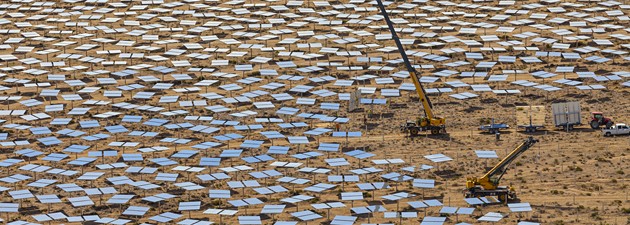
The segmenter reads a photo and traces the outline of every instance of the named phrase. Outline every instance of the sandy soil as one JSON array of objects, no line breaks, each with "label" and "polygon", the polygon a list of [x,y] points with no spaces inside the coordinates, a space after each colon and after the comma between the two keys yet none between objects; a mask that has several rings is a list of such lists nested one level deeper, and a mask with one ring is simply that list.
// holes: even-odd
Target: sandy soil
[{"label": "sandy soil", "polygon": [[[274,62],[293,60],[299,68],[314,65],[318,62],[338,62],[350,65],[370,66],[354,59],[330,54],[317,60],[306,60],[295,57],[279,56],[278,51],[246,50],[214,40],[201,46],[228,48],[232,51],[249,51],[245,57],[227,57],[223,54],[211,54],[209,59],[191,59],[184,55],[203,51],[191,50],[170,60],[188,59],[196,67],[211,67],[212,59],[230,59],[230,66],[217,68],[222,72],[233,72],[240,76],[230,79],[213,77],[208,73],[188,72],[183,67],[172,73],[185,73],[192,76],[194,80],[174,81],[171,76],[144,69],[136,76],[122,79],[109,74],[90,76],[78,71],[64,71],[57,67],[49,68],[51,74],[65,74],[67,79],[80,79],[88,86],[98,86],[103,88],[91,94],[80,94],[85,99],[122,102],[165,107],[164,111],[182,109],[188,111],[188,115],[212,116],[216,119],[237,119],[229,113],[251,110],[259,112],[256,117],[274,116],[276,109],[284,106],[297,108],[304,112],[351,118],[349,123],[341,125],[341,131],[362,131],[361,138],[333,138],[328,134],[310,138],[310,143],[302,146],[291,145],[290,154],[316,150],[319,142],[342,142],[344,152],[360,148],[377,156],[364,160],[357,160],[337,151],[303,162],[290,156],[274,155],[275,161],[301,162],[311,167],[327,167],[323,159],[345,157],[352,165],[333,170],[329,174],[349,174],[352,169],[373,166],[383,169],[383,173],[361,176],[361,182],[383,182],[381,175],[387,172],[397,172],[417,178],[436,179],[436,188],[425,190],[412,187],[410,182],[390,183],[393,188],[364,193],[366,201],[344,202],[348,207],[329,211],[313,210],[310,203],[339,200],[340,192],[360,191],[354,183],[345,183],[320,194],[303,191],[305,187],[322,182],[327,183],[327,175],[311,175],[298,172],[294,169],[275,168],[286,176],[314,179],[307,184],[290,186],[271,179],[262,182],[263,186],[282,185],[292,191],[270,195],[259,195],[250,188],[232,190],[231,200],[256,197],[268,204],[280,204],[280,199],[299,194],[313,195],[316,199],[288,206],[283,214],[273,216],[263,215],[264,225],[276,220],[296,220],[289,213],[304,210],[312,210],[325,217],[312,223],[327,223],[327,216],[350,215],[350,206],[384,205],[388,210],[413,211],[406,203],[426,199],[438,199],[448,206],[467,207],[462,194],[466,177],[479,176],[499,160],[478,160],[473,150],[496,150],[501,158],[529,135],[512,129],[502,132],[501,141],[495,141],[495,136],[478,132],[477,127],[491,119],[516,127],[516,105],[544,105],[549,112],[552,102],[581,101],[584,121],[588,120],[590,111],[602,111],[616,122],[629,122],[628,101],[630,97],[629,88],[620,86],[621,81],[605,82],[606,90],[583,91],[551,82],[561,77],[578,80],[575,73],[563,74],[551,79],[537,79],[528,74],[510,75],[508,81],[523,79],[563,87],[562,91],[550,92],[513,85],[508,82],[488,82],[482,79],[449,77],[433,84],[425,84],[426,88],[444,87],[443,82],[459,79],[470,84],[489,84],[494,89],[520,89],[522,94],[503,96],[484,92],[477,98],[461,101],[444,94],[431,96],[436,114],[447,119],[448,135],[434,137],[429,135],[411,138],[399,132],[399,128],[406,120],[415,119],[422,112],[415,93],[403,91],[400,98],[388,98],[388,104],[383,106],[364,106],[356,112],[346,113],[347,102],[341,102],[341,111],[320,110],[318,104],[322,102],[339,102],[337,96],[319,97],[308,93],[294,96],[317,98],[316,106],[295,105],[295,101],[276,102],[268,95],[255,98],[256,102],[273,101],[276,108],[261,110],[248,103],[227,104],[220,100],[208,100],[208,105],[224,104],[233,110],[228,113],[214,113],[201,107],[180,107],[178,103],[166,104],[157,103],[161,96],[178,95],[180,100],[202,100],[201,93],[214,92],[227,96],[237,96],[271,82],[285,83],[285,87],[269,92],[282,93],[299,84],[316,86],[311,91],[325,89],[338,93],[347,93],[359,87],[377,87],[377,92],[363,98],[381,98],[380,89],[397,87],[411,80],[395,78],[396,84],[378,85],[373,80],[356,82],[353,87],[343,88],[327,83],[321,85],[305,80],[296,82],[280,81],[266,77],[260,82],[231,93],[217,87],[234,82],[243,77],[258,76],[257,72],[235,71],[233,65],[246,64],[257,55],[274,59],[267,64],[255,64],[254,70],[274,68],[281,74],[296,74],[312,77],[328,75],[344,80],[367,73],[389,78],[390,72],[368,71],[340,71],[333,67],[319,73],[299,73],[293,68],[279,68]],[[541,141],[514,162],[501,183],[516,186],[520,201],[531,203],[534,212],[512,214],[506,206],[496,205],[478,207],[472,216],[448,216],[448,224],[463,222],[479,224],[476,219],[487,212],[500,212],[506,215],[500,224],[516,224],[518,220],[535,221],[547,224],[628,224],[630,220],[629,184],[630,136],[606,137],[584,125],[568,133],[554,128],[547,111],[546,129],[533,135]],[[219,216],[202,214],[204,210],[211,208],[233,208],[224,200],[208,199],[208,189],[228,189],[226,181],[202,182],[189,172],[179,172],[178,182],[190,181],[205,186],[202,190],[184,191],[172,182],[154,181],[156,174],[144,175],[125,173],[123,168],[108,171],[94,182],[45,174],[37,174],[37,178],[57,179],[57,184],[75,183],[84,188],[115,186],[118,192],[138,195],[124,206],[104,204],[111,195],[91,196],[96,206],[74,208],[66,198],[84,196],[83,192],[67,193],[52,185],[44,189],[27,187],[34,179],[11,184],[1,184],[14,190],[28,189],[35,194],[57,194],[64,203],[47,206],[32,198],[21,201],[20,213],[2,213],[3,219],[11,221],[19,219],[34,222],[32,215],[61,211],[70,216],[97,214],[103,217],[132,219],[134,223],[153,222],[148,219],[163,212],[181,212],[184,218],[207,219],[219,223]],[[47,153],[60,152],[70,144],[93,145],[88,151],[112,149],[120,151],[118,156],[100,159],[84,168],[65,164],[74,158],[88,156],[85,152],[56,163],[26,158],[19,166],[31,163],[86,172],[97,171],[95,164],[122,162],[121,153],[137,153],[140,147],[168,146],[170,150],[144,154],[143,162],[125,162],[129,165],[159,167],[148,159],[166,157],[204,141],[216,141],[209,136],[236,132],[251,140],[267,140],[257,132],[241,132],[225,126],[217,133],[208,135],[185,129],[173,130],[130,123],[122,123],[127,129],[160,132],[157,138],[138,138],[120,134],[95,142],[60,135],[63,145],[43,146],[36,139],[49,135],[34,135],[28,130],[2,129],[9,134],[9,140],[29,140],[31,145],[12,148],[3,147],[0,159],[19,158],[12,152],[29,147]],[[2,95],[17,95],[46,102],[42,105],[30,108],[13,101],[5,103],[8,110],[26,109],[28,114],[43,112],[46,104],[65,104],[64,112],[48,113],[54,117],[70,117],[74,120],[67,126],[52,126],[53,132],[66,128],[84,131],[89,135],[108,132],[101,127],[119,124],[123,115],[99,120],[101,128],[82,129],[78,122],[95,119],[93,115],[113,111],[131,115],[143,115],[143,122],[151,118],[167,118],[172,123],[186,123],[183,115],[169,117],[136,109],[124,110],[109,105],[93,107],[86,116],[66,116],[67,111],[80,106],[83,101],[69,102],[60,97],[43,98],[38,95],[42,88],[28,87],[3,82],[10,89],[3,91]],[[79,42],[67,48],[62,52],[97,57],[96,51],[107,50],[143,52],[147,55],[161,55],[169,49],[183,49],[183,43],[200,41],[200,37],[184,38],[172,36],[186,32],[163,32],[153,29],[146,34],[160,34],[161,39],[172,37],[181,42],[163,45],[122,34],[106,34],[102,32],[89,32],[81,28],[58,25],[57,29],[63,29],[96,34],[92,37],[76,40],[62,35],[56,41],[71,40]],[[520,62],[513,64],[499,64],[488,72],[499,75],[503,69],[554,70],[556,66],[577,66],[576,71],[597,71],[598,76],[626,69],[628,64],[622,59],[603,64],[540,57],[545,63],[531,65]],[[65,61],[67,66],[83,65],[93,70],[121,71],[128,66],[142,63],[158,66],[173,66],[169,61],[156,62],[149,59],[122,59],[114,55],[97,55],[109,61],[126,61],[127,65],[108,66],[54,58],[59,52],[48,57],[32,52],[17,55],[12,49],[5,49],[0,54],[14,54],[20,59],[35,58],[45,61]],[[78,45],[92,43],[91,38],[136,39],[136,46],[146,45],[163,47],[152,52],[106,44],[86,52],[75,50]],[[265,130],[277,130],[288,136],[301,136],[304,131],[317,127],[335,128],[334,124],[286,116],[281,116],[287,122],[308,121],[310,127],[282,130],[275,125],[265,124]],[[200,152],[191,159],[173,159],[180,165],[197,166],[201,157],[217,157],[222,150],[237,148],[243,140],[235,140],[215,149]],[[105,178],[125,175],[134,181],[145,180],[163,187],[146,191],[127,185],[112,185]],[[133,83],[145,85],[145,89],[123,92],[123,98],[110,99],[103,96],[103,90],[117,90],[116,86]],[[188,87],[203,79],[219,79],[219,83],[198,92],[182,94],[172,89]],[[153,83],[141,81],[136,77],[150,74],[174,85],[170,90],[152,90]],[[336,31],[330,26],[308,24],[303,29],[323,33],[335,33],[342,37],[357,36],[348,32]],[[139,218],[120,215],[130,205],[152,207],[146,216]],[[336,47],[343,51],[357,50],[352,45],[320,40],[310,37],[296,43],[320,42],[326,47]],[[150,204],[140,198],[164,192],[175,194],[176,198],[157,204]],[[190,213],[177,211],[178,201],[202,201],[201,209]],[[369,217],[362,216],[357,223],[399,223],[399,219],[385,219],[382,212]],[[416,224],[425,216],[439,216],[440,206],[419,211],[420,219],[402,219],[402,224]],[[28,124],[34,127],[47,126],[51,119],[27,121],[18,117],[3,117],[10,123]],[[297,35],[291,34],[267,41],[238,38],[243,43],[280,47],[277,41]],[[416,195],[399,203],[383,200],[381,196],[403,191]],[[450,61],[470,61],[471,65],[456,67],[457,71],[472,71],[479,61],[466,59],[464,53],[455,53]],[[418,64],[435,64],[437,69],[420,71],[423,76],[449,67],[414,55],[413,60]],[[44,75],[36,76],[18,72],[7,72],[7,78],[29,79],[39,82],[48,82]],[[373,49],[363,50],[364,56],[382,57],[384,61],[399,58],[396,52],[387,54]],[[433,164],[423,156],[440,152],[452,158],[449,162]],[[376,166],[370,160],[402,158],[404,165]],[[50,82],[64,94],[74,94],[83,87],[71,87],[63,82]],[[213,28],[202,33],[232,39],[234,31]],[[190,138],[190,144],[179,145],[157,142],[164,137]],[[140,142],[139,147],[125,149],[106,146],[113,141]],[[1,168],[3,177],[15,174],[36,175],[13,166]],[[265,154],[271,141],[265,141],[262,148],[245,150],[243,157]],[[259,215],[261,206],[240,207],[238,215]],[[360,44],[377,43],[383,46],[393,46],[393,42],[376,40],[372,35],[360,39]],[[435,169],[405,173],[401,167],[431,165]],[[29,40],[23,45],[37,46],[37,51],[52,47],[50,43]],[[131,99],[139,91],[157,92],[150,100]],[[96,82],[97,77],[112,77],[117,79],[117,85],[101,85]],[[561,39],[550,31],[524,27],[517,33],[530,31]],[[229,173],[231,180],[251,180],[249,172]],[[349,23],[348,28],[355,30],[367,29],[376,34],[387,31]],[[245,165],[245,161],[224,159],[220,167]],[[479,39],[456,32],[440,32],[439,36],[456,36],[462,39]],[[475,52],[480,49],[457,42],[447,44],[449,48],[459,47]],[[627,33],[621,30],[592,34],[593,39],[608,38],[611,33]],[[184,15],[176,17],[181,20],[198,20],[198,26],[211,20]],[[490,28],[482,33],[481,28],[477,35],[496,34],[503,39],[513,39]],[[408,49],[443,55],[438,49],[425,49],[415,45]],[[255,171],[275,169],[267,162],[253,165]],[[553,49],[547,44],[525,42],[544,51]],[[237,224],[236,217],[226,216],[220,219],[226,224]],[[17,202],[6,192],[2,192],[2,202]],[[458,18],[472,23],[483,22],[488,18]],[[29,65],[14,61],[2,63],[2,67]],[[254,116],[239,119],[242,124],[254,124]],[[495,61],[499,54],[487,53],[485,61]],[[574,47],[595,46],[592,42],[580,41]],[[160,167],[160,172],[173,173],[174,166]],[[157,17],[147,21],[141,21],[143,25],[161,22]],[[200,174],[221,172],[218,168],[208,168]],[[107,25],[122,28],[124,19]],[[455,93],[469,92],[471,88],[454,88]],[[437,41],[437,38],[418,38],[417,42]],[[273,145],[290,145],[284,140],[274,140]],[[320,53],[318,48],[299,50],[309,53]],[[565,23],[553,29],[573,29]],[[579,79],[586,84],[599,84],[590,79]],[[38,28],[28,27],[21,30],[42,32]],[[58,7],[70,7],[75,5],[58,2]],[[484,47],[502,47],[494,43],[485,43]],[[400,38],[414,38],[408,33],[402,33]],[[533,51],[509,54],[534,55]],[[381,64],[390,66],[403,69],[401,64]],[[447,10],[461,10],[456,7],[443,7]],[[167,27],[179,27],[173,23],[165,23]],[[185,10],[189,6],[180,6],[173,9]],[[259,32],[255,29],[245,28],[246,32]],[[194,124],[210,125],[206,122],[190,122]],[[362,12],[363,17],[377,14]],[[33,20],[32,24],[48,24]],[[295,50],[296,44],[285,47]],[[20,37],[13,33],[5,37]],[[616,45],[624,42],[615,39]],[[233,21],[225,24],[239,24]]]}]

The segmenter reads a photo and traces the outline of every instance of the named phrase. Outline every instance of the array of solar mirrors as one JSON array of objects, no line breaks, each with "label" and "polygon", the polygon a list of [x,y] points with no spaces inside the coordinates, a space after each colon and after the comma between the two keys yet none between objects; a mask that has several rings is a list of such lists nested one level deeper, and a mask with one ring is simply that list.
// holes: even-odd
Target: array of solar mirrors
[{"label": "array of solar mirrors", "polygon": [[[403,160],[377,158],[375,153],[359,150],[341,151],[343,147],[352,148],[352,139],[364,136],[358,127],[345,126],[343,130],[333,130],[335,124],[349,124],[347,109],[351,93],[360,89],[360,107],[388,104],[393,99],[409,100],[403,93],[415,91],[374,1],[236,1],[200,0],[168,1],[158,0],[136,1],[79,0],[45,1],[13,0],[0,4],[0,77],[0,102],[7,107],[0,112],[3,174],[0,183],[4,197],[0,207],[1,219],[9,224],[92,222],[107,224],[143,223],[148,224],[297,224],[328,221],[332,224],[368,224],[377,220],[396,225],[417,222],[424,224],[494,222],[503,223],[506,214],[476,210],[481,205],[496,203],[496,198],[465,198],[467,205],[451,206],[438,199],[425,199],[420,190],[436,188],[435,180],[414,176],[414,171],[427,170],[452,159],[444,154],[425,155],[425,164],[417,166]],[[461,101],[486,95],[517,95],[523,92],[588,91],[629,88],[629,74],[620,65],[628,62],[627,6],[617,1],[471,1],[461,2],[416,0],[412,1],[385,2],[404,45],[429,94]],[[507,206],[513,214],[532,211],[527,202]],[[497,153],[477,152],[480,158],[495,158]],[[382,204],[369,204],[376,198]]]}]

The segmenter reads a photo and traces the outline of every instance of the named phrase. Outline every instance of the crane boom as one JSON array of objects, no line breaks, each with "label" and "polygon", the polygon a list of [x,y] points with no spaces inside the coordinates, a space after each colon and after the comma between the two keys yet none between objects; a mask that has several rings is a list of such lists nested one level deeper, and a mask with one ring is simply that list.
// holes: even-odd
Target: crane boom
[{"label": "crane boom", "polygon": [[499,182],[507,170],[508,166],[520,155],[533,146],[533,145],[539,141],[530,136],[513,150],[496,165],[485,173],[482,177],[477,178],[475,177],[467,178],[466,183],[466,188],[464,192],[465,197],[469,198],[487,196],[498,196],[500,201],[506,203],[510,200],[516,199],[516,193],[513,187],[507,186],[499,186]]},{"label": "crane boom", "polygon": [[498,184],[498,183],[507,170],[508,166],[520,155],[527,150],[537,142],[533,137],[529,137],[529,138],[519,145],[496,165],[487,172],[481,179],[487,178],[491,180],[498,174],[499,177],[492,181]]},{"label": "crane boom", "polygon": [[381,13],[385,20],[394,40],[399,51],[403,59],[405,65],[411,77],[417,93],[423,105],[425,115],[429,120],[433,120],[434,116],[432,110],[433,106],[430,100],[427,96],[425,90],[420,82],[415,69],[411,64],[400,40],[388,15],[385,7],[381,0],[376,0]]},{"label": "crane boom", "polygon": [[485,173],[482,177],[474,178],[468,178],[466,183],[467,191],[467,196],[500,195],[498,194],[504,195],[506,194],[514,196],[513,189],[508,187],[500,187],[499,184],[500,180],[507,170],[508,166],[520,155],[533,146],[533,145],[539,141],[530,136],[513,150],[496,165]]}]

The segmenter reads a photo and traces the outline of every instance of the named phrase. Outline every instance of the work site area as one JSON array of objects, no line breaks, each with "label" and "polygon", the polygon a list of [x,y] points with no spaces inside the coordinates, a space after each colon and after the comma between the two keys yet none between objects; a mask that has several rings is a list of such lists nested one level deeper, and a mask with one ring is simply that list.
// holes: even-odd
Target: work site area
[{"label": "work site area", "polygon": [[474,224],[549,225],[581,224],[630,225],[630,54],[628,2],[597,0],[488,1],[368,0],[319,1],[307,0],[61,0],[57,1],[7,0],[0,3],[0,219],[0,224],[17,225],[52,224],[303,225],[470,225]]}]

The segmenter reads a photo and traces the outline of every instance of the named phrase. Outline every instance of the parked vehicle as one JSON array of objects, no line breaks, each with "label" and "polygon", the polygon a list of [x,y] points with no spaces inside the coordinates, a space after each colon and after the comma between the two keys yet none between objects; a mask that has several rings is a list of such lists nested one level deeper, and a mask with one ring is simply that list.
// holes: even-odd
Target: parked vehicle
[{"label": "parked vehicle", "polygon": [[605,117],[604,116],[602,112],[592,112],[592,116],[591,120],[590,125],[592,129],[599,129],[601,125],[605,125],[606,129],[608,129],[612,127],[614,123],[612,120],[612,119]]},{"label": "parked vehicle", "polygon": [[602,129],[602,133],[606,136],[621,135],[625,135],[630,134],[630,127],[627,125],[622,123],[618,123],[608,129]]}]

